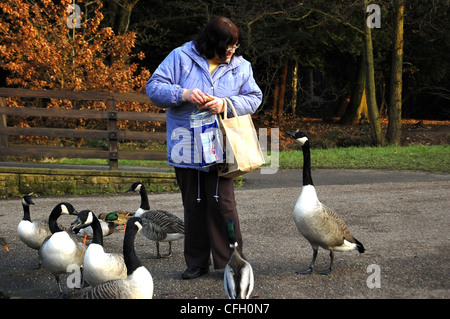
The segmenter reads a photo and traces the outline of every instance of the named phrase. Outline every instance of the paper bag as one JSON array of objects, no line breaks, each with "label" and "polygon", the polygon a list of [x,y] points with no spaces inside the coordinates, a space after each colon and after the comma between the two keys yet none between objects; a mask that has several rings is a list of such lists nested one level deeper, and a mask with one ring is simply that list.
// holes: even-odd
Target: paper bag
[{"label": "paper bag", "polygon": [[[236,177],[257,169],[261,167],[265,162],[264,158],[255,129],[250,114],[238,116],[232,102],[226,98],[225,109],[223,114],[223,118],[219,116],[223,134],[225,138],[225,164],[218,164],[218,172],[219,176],[227,177],[231,178]],[[227,117],[227,104],[232,110],[234,117],[230,118]]]}]

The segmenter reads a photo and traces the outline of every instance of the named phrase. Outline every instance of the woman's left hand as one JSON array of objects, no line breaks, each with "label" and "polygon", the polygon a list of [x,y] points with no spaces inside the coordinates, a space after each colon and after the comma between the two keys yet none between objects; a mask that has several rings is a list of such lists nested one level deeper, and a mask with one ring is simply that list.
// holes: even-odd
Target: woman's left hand
[{"label": "woman's left hand", "polygon": [[223,99],[218,97],[212,96],[206,93],[206,97],[207,96],[209,101],[207,102],[201,106],[200,105],[200,109],[204,110],[207,109],[213,114],[218,114],[223,112],[224,110],[224,101]]}]

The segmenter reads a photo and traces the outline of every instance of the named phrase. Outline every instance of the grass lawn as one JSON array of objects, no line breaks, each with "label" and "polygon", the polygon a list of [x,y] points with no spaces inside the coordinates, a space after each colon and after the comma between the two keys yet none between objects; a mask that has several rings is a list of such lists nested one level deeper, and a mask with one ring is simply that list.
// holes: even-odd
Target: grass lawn
[{"label": "grass lawn", "polygon": [[[402,170],[416,170],[432,172],[450,173],[450,145],[425,146],[421,145],[410,145],[412,146],[362,147],[356,147],[325,149],[311,149],[311,164],[313,168],[344,169],[379,169]],[[280,152],[280,168],[300,168],[303,164],[301,150],[296,151],[290,151]]]},{"label": "grass lawn", "polygon": [[[444,145],[427,146],[419,145],[409,145],[411,146],[363,147],[334,148],[330,149],[311,149],[311,155],[312,167],[316,169],[320,168],[335,169],[379,169],[402,170],[416,170],[432,172],[450,173],[450,145]],[[301,150],[294,151],[283,151],[279,153],[279,168],[284,169],[301,168],[303,164],[303,160]],[[40,162],[45,162],[65,164],[108,165],[107,160],[84,159],[45,159]],[[119,166],[138,166],[161,167],[169,167],[165,161],[119,160]]]}]

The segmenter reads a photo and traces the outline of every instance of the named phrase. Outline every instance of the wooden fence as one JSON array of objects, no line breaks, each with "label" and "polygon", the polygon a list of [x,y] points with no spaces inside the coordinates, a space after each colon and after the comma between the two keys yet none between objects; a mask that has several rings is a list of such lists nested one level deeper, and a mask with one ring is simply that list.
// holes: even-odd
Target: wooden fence
[{"label": "wooden fence", "polygon": [[[118,143],[124,140],[155,141],[166,141],[166,132],[150,132],[118,130],[117,120],[166,122],[165,113],[126,112],[116,110],[116,101],[147,103],[151,102],[145,94],[77,91],[36,90],[13,88],[0,88],[0,157],[9,156],[88,158],[108,159],[110,170],[118,170],[118,159],[159,160],[166,159],[166,152],[158,152],[131,150],[119,150]],[[92,119],[102,119],[107,121],[106,130],[57,128],[49,127],[17,127],[7,126],[7,116],[14,116]],[[106,101],[107,111],[86,109],[81,110],[73,109],[57,109],[26,107],[7,107],[6,97],[38,98],[80,100],[99,101]],[[8,136],[39,136],[73,138],[94,138],[108,141],[108,150],[86,148],[60,147],[37,145],[8,145]]]}]

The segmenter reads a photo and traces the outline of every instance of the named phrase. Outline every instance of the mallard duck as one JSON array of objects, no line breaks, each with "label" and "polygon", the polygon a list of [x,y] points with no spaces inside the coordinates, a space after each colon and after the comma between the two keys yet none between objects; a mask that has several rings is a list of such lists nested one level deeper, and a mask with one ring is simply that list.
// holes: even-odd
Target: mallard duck
[{"label": "mallard duck", "polygon": [[113,222],[117,228],[117,226],[124,226],[124,230],[119,230],[119,232],[124,232],[125,230],[128,219],[134,216],[134,213],[129,212],[124,210],[118,210],[113,212],[107,213],[103,213],[99,214],[98,219],[101,220],[108,222]]},{"label": "mallard duck", "polygon": [[9,249],[6,239],[2,237],[0,237],[0,246],[1,244],[8,253],[9,251]]},{"label": "mallard duck", "polygon": [[238,244],[235,238],[235,232],[234,223],[232,220],[228,220],[226,225],[227,229],[227,233],[231,249],[233,249],[229,260],[224,271],[224,287],[229,299],[249,299],[254,287],[254,274],[251,266],[241,255],[238,250]]},{"label": "mallard duck", "polygon": [[[143,183],[139,182],[135,182],[126,192],[132,191],[139,192],[141,199],[141,203],[135,214],[136,217],[140,217],[143,221],[145,225],[142,231],[143,235],[147,237],[147,238],[156,242],[157,254],[156,258],[170,257],[172,254],[172,241],[184,238],[184,222],[180,218],[173,214],[164,210],[150,210],[150,207],[147,192]],[[169,252],[165,255],[160,255],[159,242],[169,242]]]},{"label": "mallard duck", "polygon": [[91,288],[80,296],[81,299],[151,299],[153,296],[153,280],[149,271],[142,265],[135,252],[134,243],[137,232],[141,230],[143,221],[137,217],[133,217],[128,220],[123,243],[123,253],[127,270],[127,277],[125,278],[108,281]]},{"label": "mallard duck", "polygon": [[39,250],[39,255],[43,268],[49,271],[55,276],[61,296],[63,295],[60,280],[60,275],[66,273],[69,265],[76,265],[80,267],[83,265],[84,255],[86,251],[86,247],[74,233],[62,230],[57,223],[57,219],[63,214],[77,215],[77,213],[73,206],[69,203],[64,202],[55,206],[49,217],[49,225],[52,235],[46,238]]},{"label": "mallard duck", "polygon": [[123,255],[116,253],[105,253],[103,246],[103,235],[101,223],[92,211],[85,210],[78,213],[78,217],[72,224],[73,230],[82,230],[88,227],[93,230],[93,236],[92,241],[89,245],[84,256],[83,269],[83,278],[89,285],[94,286],[107,281],[115,279],[126,278],[127,274],[127,270]]},{"label": "mallard duck", "polygon": [[312,261],[308,269],[299,271],[296,274],[312,274],[315,270],[315,263],[319,247],[330,251],[330,265],[328,269],[323,271],[318,272],[322,274],[328,274],[332,272],[334,255],[334,251],[344,252],[345,251],[356,250],[360,253],[364,253],[365,249],[361,242],[355,239],[343,220],[334,212],[319,201],[312,179],[311,172],[311,166],[310,143],[308,138],[305,133],[301,132],[286,133],[294,138],[302,147],[303,159],[303,187],[294,209],[294,220],[297,227],[301,234],[308,240],[312,247],[313,251],[313,256]]}]

